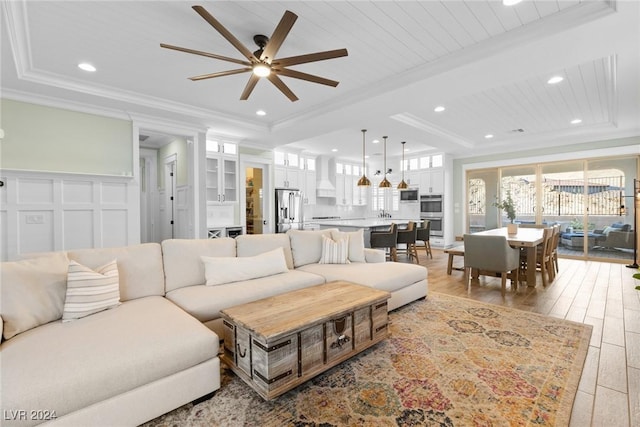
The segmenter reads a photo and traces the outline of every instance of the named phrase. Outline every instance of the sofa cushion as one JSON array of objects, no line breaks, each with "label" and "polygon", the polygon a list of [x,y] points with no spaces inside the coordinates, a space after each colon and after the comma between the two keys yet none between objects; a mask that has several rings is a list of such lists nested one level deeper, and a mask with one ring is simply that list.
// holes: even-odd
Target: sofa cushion
[{"label": "sofa cushion", "polygon": [[307,264],[319,262],[322,254],[322,236],[331,237],[332,231],[338,231],[338,229],[328,229],[324,230],[291,230],[287,231],[290,241],[294,265],[296,268]]},{"label": "sofa cushion", "polygon": [[202,256],[201,258],[204,264],[206,281],[205,285],[212,286],[264,277],[287,272],[289,271],[286,264],[283,249],[280,247],[273,250],[251,257],[210,257]]},{"label": "sofa cushion", "polygon": [[348,238],[349,243],[348,252],[348,257],[349,261],[354,262],[366,262],[365,257],[364,232],[363,228],[353,232],[332,231],[332,237],[335,241],[341,238]]},{"label": "sofa cushion", "polygon": [[164,295],[164,275],[161,249],[159,243],[146,243],[132,246],[113,248],[103,248],[76,250],[67,253],[70,260],[74,260],[81,264],[94,270],[115,259],[117,260],[118,268],[120,295],[121,302],[152,295],[160,296]]},{"label": "sofa cushion", "polygon": [[117,260],[115,260],[99,268],[95,271],[72,260],[69,264],[68,270],[66,294],[62,318],[63,322],[79,319],[101,311],[119,306],[120,302]]},{"label": "sofa cushion", "polygon": [[20,333],[44,324],[60,319],[63,312],[66,288],[68,263],[68,258],[64,252],[56,252],[34,258],[11,262],[3,262],[0,268],[0,283],[1,297],[0,314],[3,320],[3,333],[6,340]]},{"label": "sofa cushion", "polygon": [[220,318],[220,310],[226,308],[290,291],[324,283],[324,278],[315,274],[299,271],[290,270],[289,272],[242,282],[237,282],[215,286],[193,286],[180,288],[167,293],[166,297],[202,322],[206,322]]},{"label": "sofa cushion", "polygon": [[2,409],[39,408],[55,411],[58,417],[190,368],[218,356],[219,337],[165,298],[153,296],[125,302],[116,310],[103,311],[76,322],[53,322],[26,332],[2,344]]},{"label": "sofa cushion", "polygon": [[349,249],[349,242],[348,237],[345,237],[334,240],[330,237],[322,236],[322,250],[321,257],[319,261],[320,264],[346,264],[350,263],[348,256],[349,254],[348,247]]},{"label": "sofa cushion", "polygon": [[188,286],[201,285],[205,283],[205,271],[201,256],[218,257],[236,257],[236,241],[231,238],[225,237],[216,239],[170,239],[162,242],[162,251],[164,267],[166,292]]},{"label": "sofa cushion", "polygon": [[415,283],[427,279],[427,270],[425,267],[413,264],[398,263],[392,262],[386,262],[384,263],[354,263],[346,265],[334,264],[309,264],[302,267],[298,270],[320,275],[324,277],[327,282],[338,280],[342,280],[368,286],[385,291],[392,292]]},{"label": "sofa cushion", "polygon": [[274,249],[279,247],[283,248],[288,269],[293,269],[294,267],[291,249],[289,236],[283,233],[271,234],[241,235],[235,238],[237,255],[239,257],[254,256]]}]

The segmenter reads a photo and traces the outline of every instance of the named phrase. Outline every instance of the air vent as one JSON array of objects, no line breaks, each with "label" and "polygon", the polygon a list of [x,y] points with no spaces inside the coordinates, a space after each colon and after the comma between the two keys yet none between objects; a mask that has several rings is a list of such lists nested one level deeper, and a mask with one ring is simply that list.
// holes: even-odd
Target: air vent
[{"label": "air vent", "polygon": [[520,128],[516,128],[518,129],[514,129],[509,132],[513,133],[523,133],[525,132],[524,129]]},{"label": "air vent", "polygon": [[139,141],[142,142],[146,141],[149,137],[148,135],[144,135],[140,134],[139,137]]}]

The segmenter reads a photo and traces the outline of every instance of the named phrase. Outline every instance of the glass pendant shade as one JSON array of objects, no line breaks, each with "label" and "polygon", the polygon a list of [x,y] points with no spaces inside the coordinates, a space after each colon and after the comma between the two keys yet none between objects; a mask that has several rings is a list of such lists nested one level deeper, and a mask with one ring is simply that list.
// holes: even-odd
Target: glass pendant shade
[{"label": "glass pendant shade", "polygon": [[406,189],[408,188],[408,184],[404,181],[404,151],[404,146],[406,142],[407,141],[403,141],[401,142],[402,146],[402,161],[401,165],[402,175],[402,179],[400,183],[398,184],[397,189]]},{"label": "glass pendant shade", "polygon": [[386,144],[387,136],[383,136],[384,142],[384,175],[383,179],[379,184],[379,188],[389,188],[391,187],[391,183],[389,181],[386,177],[387,172],[386,161]]},{"label": "glass pendant shade", "polygon": [[358,181],[357,186],[370,186],[371,182],[366,176],[365,152],[365,137],[366,129],[362,129],[363,139],[363,146],[362,150],[363,154],[362,169],[363,174],[362,176]]}]

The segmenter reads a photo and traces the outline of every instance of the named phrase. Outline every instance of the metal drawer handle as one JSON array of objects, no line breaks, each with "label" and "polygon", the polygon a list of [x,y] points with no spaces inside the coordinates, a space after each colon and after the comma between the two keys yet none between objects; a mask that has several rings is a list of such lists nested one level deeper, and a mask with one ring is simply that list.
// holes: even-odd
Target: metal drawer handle
[{"label": "metal drawer handle", "polygon": [[243,358],[246,356],[246,348],[244,352],[242,352],[240,348],[240,344],[237,344],[237,346],[238,352],[237,352],[240,357]]}]

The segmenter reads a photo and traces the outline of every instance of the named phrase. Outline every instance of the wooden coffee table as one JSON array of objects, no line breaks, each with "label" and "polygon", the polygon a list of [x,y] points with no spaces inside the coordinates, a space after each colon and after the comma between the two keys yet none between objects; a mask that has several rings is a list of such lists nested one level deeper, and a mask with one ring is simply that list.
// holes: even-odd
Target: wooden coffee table
[{"label": "wooden coffee table", "polygon": [[388,320],[387,301],[390,297],[390,293],[343,281],[335,281],[228,308],[221,311],[224,327],[224,351],[221,358],[232,370],[266,400],[274,398],[388,337]]}]

